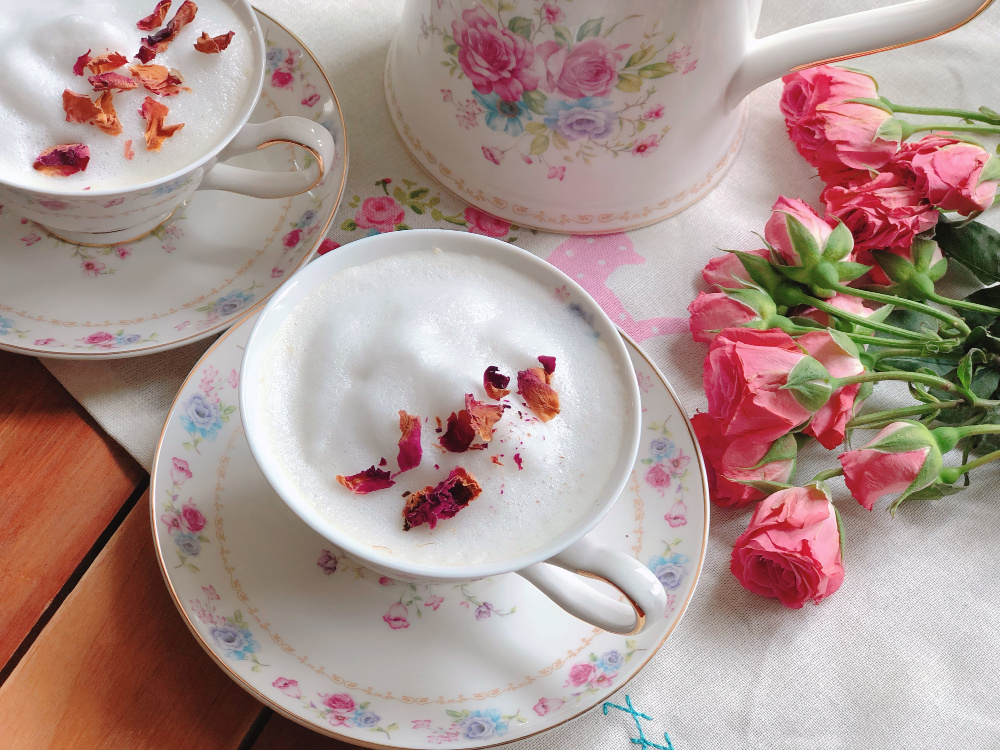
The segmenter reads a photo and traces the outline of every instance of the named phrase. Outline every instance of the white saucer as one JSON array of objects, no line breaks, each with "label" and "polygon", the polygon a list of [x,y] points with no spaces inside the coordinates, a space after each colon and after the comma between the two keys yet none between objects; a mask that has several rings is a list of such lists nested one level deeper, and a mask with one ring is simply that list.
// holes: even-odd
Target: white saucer
[{"label": "white saucer", "polygon": [[[163,225],[142,239],[116,247],[87,248],[59,240],[41,228],[0,207],[0,348],[40,356],[72,359],[125,357],[173,348],[222,331],[242,315],[259,306],[314,252],[323,238],[341,199],[347,173],[347,146],[342,112],[328,79],[308,49],[277,22],[256,11],[267,42],[268,65],[263,92],[250,121],[265,121],[280,115],[296,115],[319,121],[333,133],[338,154],[323,184],[308,193],[291,198],[265,200],[216,191],[198,192]],[[286,146],[270,148],[232,161],[236,164],[287,172],[306,152]]]},{"label": "white saucer", "polygon": [[708,496],[705,475],[689,424],[664,378],[630,340],[626,340],[642,391],[644,434],[629,488],[590,536],[603,545],[633,554],[655,571],[667,589],[669,606],[665,621],[633,638],[605,633],[569,616],[517,575],[509,574],[463,586],[416,586],[383,578],[329,552],[329,544],[292,514],[271,489],[250,455],[237,409],[237,391],[243,347],[256,318],[253,314],[236,325],[209,349],[183,385],[169,413],[156,452],[150,490],[152,522],[158,557],[171,595],[192,632],[213,659],[247,691],[282,714],[321,733],[368,747],[427,748],[445,743],[452,748],[486,747],[528,737],[552,728],[599,704],[638,672],[671,633],[690,601],[704,558],[708,528]]}]

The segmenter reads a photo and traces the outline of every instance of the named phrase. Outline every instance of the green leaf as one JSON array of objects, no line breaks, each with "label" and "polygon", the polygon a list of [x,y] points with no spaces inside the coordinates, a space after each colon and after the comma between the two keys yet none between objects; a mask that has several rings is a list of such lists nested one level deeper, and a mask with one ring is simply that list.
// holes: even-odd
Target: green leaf
[{"label": "green leaf", "polygon": [[386,728],[386,730],[390,732],[398,729],[398,724],[394,722],[394,723],[389,724]]},{"label": "green leaf", "polygon": [[532,20],[525,17],[517,16],[511,18],[508,23],[508,29],[514,33],[526,39],[530,39],[533,28]]},{"label": "green leaf", "polygon": [[537,135],[532,140],[530,147],[529,153],[535,155],[544,153],[547,149],[549,145],[549,138],[544,135]]},{"label": "green leaf", "polygon": [[935,236],[944,254],[965,266],[981,281],[986,284],[994,284],[1000,281],[1000,233],[977,221],[972,221],[961,227],[947,222],[938,222]]},{"label": "green leaf", "polygon": [[412,200],[418,200],[428,195],[431,191],[427,188],[421,188],[413,190],[409,193],[409,198]]},{"label": "green leaf", "polygon": [[450,709],[446,709],[446,714],[454,718],[463,718],[463,713]]},{"label": "green leaf", "polygon": [[616,88],[625,92],[632,93],[640,91],[642,84],[642,80],[639,76],[631,74],[620,74],[619,79],[616,85]]},{"label": "green leaf", "polygon": [[407,195],[405,191],[401,186],[398,185],[394,187],[392,195],[398,202],[403,203],[407,202]]},{"label": "green leaf", "polygon": [[881,364],[888,367],[909,372],[916,372],[922,370],[927,370],[936,375],[943,376],[954,369],[956,362],[952,359],[941,359],[929,357],[919,357],[899,356],[880,359]]},{"label": "green leaf", "polygon": [[903,122],[893,117],[884,121],[879,127],[875,134],[875,138],[900,143],[903,139]]},{"label": "green leaf", "polygon": [[597,19],[591,19],[584,23],[579,29],[576,36],[576,40],[580,42],[589,37],[597,37],[600,33],[604,18],[602,17]]},{"label": "green leaf", "polygon": [[549,128],[542,123],[530,122],[525,125],[526,131],[535,135],[547,135]]},{"label": "green leaf", "polygon": [[642,45],[639,50],[630,56],[626,63],[625,68],[629,68],[639,66],[655,57],[656,53],[656,49],[652,46]]},{"label": "green leaf", "polygon": [[904,328],[911,331],[919,333],[928,332],[935,332],[938,330],[940,323],[937,319],[919,312],[901,308],[893,310],[887,317],[886,320],[889,324]]},{"label": "green leaf", "polygon": [[556,147],[564,150],[569,148],[569,143],[566,138],[557,132],[553,132],[552,140]]},{"label": "green leaf", "polygon": [[435,221],[441,221],[443,218],[443,214],[440,210],[435,208],[431,212],[431,218]]},{"label": "green leaf", "polygon": [[1000,385],[1000,369],[995,365],[991,366],[981,366],[976,369],[971,381],[970,389],[978,398],[989,399]]},{"label": "green leaf", "polygon": [[[546,115],[545,105],[547,98],[544,93],[536,89],[532,91],[525,91],[522,96],[524,103],[531,111],[541,115]],[[537,123],[529,123],[526,128],[530,130],[530,125],[541,125]]]},{"label": "green leaf", "polygon": [[404,223],[400,223],[395,226],[395,231],[404,231],[409,230],[412,228],[411,227]]},{"label": "green leaf", "polygon": [[570,47],[572,43],[572,36],[570,30],[563,26],[552,26],[552,30],[556,41],[560,46],[566,47]]},{"label": "green leaf", "polygon": [[[965,301],[992,307],[1000,308],[1000,285],[982,288],[965,297]],[[971,328],[979,326],[988,327],[999,318],[996,314],[963,309],[961,314]]]},{"label": "green leaf", "polygon": [[973,350],[962,357],[957,368],[957,376],[959,381],[962,386],[968,389],[971,385],[973,366],[973,361],[974,353],[980,350]]},{"label": "green leaf", "polygon": [[460,49],[460,47],[450,35],[445,35],[442,40],[444,53],[448,55],[456,55]]},{"label": "green leaf", "polygon": [[641,78],[650,79],[660,78],[677,71],[673,63],[657,63],[648,65],[639,69],[638,73]]}]

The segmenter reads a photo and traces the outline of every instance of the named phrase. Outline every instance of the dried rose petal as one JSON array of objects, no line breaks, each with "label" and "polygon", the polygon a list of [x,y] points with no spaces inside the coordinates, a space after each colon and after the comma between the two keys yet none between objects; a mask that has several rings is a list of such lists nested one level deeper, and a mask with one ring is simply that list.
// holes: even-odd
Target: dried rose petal
[{"label": "dried rose petal", "polygon": [[[554,373],[556,365],[556,358],[553,356],[542,355],[537,358],[542,365],[545,373],[550,376]],[[547,378],[545,382],[551,382],[551,378]]]},{"label": "dried rose petal", "polygon": [[68,176],[85,170],[90,158],[89,147],[83,144],[63,144],[44,150],[36,159],[33,165],[34,169],[50,176]]},{"label": "dried rose petal", "polygon": [[403,512],[404,523],[403,527],[405,531],[425,523],[432,529],[436,527],[438,520],[451,518],[481,494],[482,488],[474,476],[462,467],[455,467],[446,478],[435,487],[428,486],[421,490],[413,493],[408,497]]},{"label": "dried rose petal", "polygon": [[471,394],[465,394],[465,400],[466,410],[470,416],[471,425],[483,441],[488,443],[492,440],[495,423],[501,419],[505,408],[499,405],[491,405],[477,401]]},{"label": "dried rose petal", "polygon": [[82,76],[86,65],[91,60],[90,55],[91,49],[89,49],[83,55],[79,56],[73,67],[73,73],[78,76]]},{"label": "dried rose petal", "polygon": [[522,462],[522,458],[519,453],[515,453],[513,458],[517,466],[518,470],[523,470]]},{"label": "dried rose petal", "polygon": [[172,3],[172,0],[160,0],[151,14],[137,22],[137,28],[144,31],[149,31],[158,27],[162,24],[165,17]]},{"label": "dried rose petal", "polygon": [[94,119],[93,123],[104,132],[113,136],[117,136],[121,134],[123,129],[113,104],[113,95],[110,90],[102,93],[97,102],[97,105],[100,110],[100,114]]},{"label": "dried rose petal", "polygon": [[129,69],[132,75],[149,91],[159,96],[172,96],[184,91],[191,91],[189,87],[181,85],[184,80],[179,71],[173,68],[169,69],[161,65],[131,65]]},{"label": "dried rose petal", "polygon": [[471,416],[467,410],[462,410],[456,414],[452,412],[447,421],[447,430],[439,439],[439,443],[446,450],[452,452],[466,452],[476,435],[476,431],[472,424]]},{"label": "dried rose petal", "polygon": [[360,495],[366,494],[393,486],[395,483],[390,477],[389,471],[377,468],[374,464],[362,472],[347,477],[340,475],[336,475],[336,481],[353,493]]},{"label": "dried rose petal", "polygon": [[133,140],[126,140],[124,146],[124,158],[127,160],[133,160],[135,153],[132,147]]},{"label": "dried rose petal", "polygon": [[386,466],[388,462],[385,458],[386,457],[381,457],[378,466],[382,467]]},{"label": "dried rose petal", "polygon": [[164,126],[164,120],[170,109],[147,95],[139,112],[148,123],[145,130],[146,150],[151,151],[159,151],[165,139],[170,137],[176,132],[184,127],[183,123],[168,126]]},{"label": "dried rose petal", "polygon": [[195,49],[206,54],[217,53],[227,48],[235,34],[234,30],[214,37],[209,37],[208,33],[203,31],[201,35],[194,44]]},{"label": "dried rose petal", "polygon": [[533,413],[543,422],[549,421],[559,413],[559,400],[558,393],[548,384],[552,376],[540,368],[531,368],[518,372],[517,376],[518,390]]},{"label": "dried rose petal", "polygon": [[140,49],[136,56],[141,62],[146,63],[153,59],[156,55],[165,51],[176,37],[180,30],[194,19],[197,11],[197,5],[190,0],[185,0],[179,8],[172,19],[161,29],[155,33],[142,39]]},{"label": "dried rose petal", "polygon": [[127,59],[123,54],[116,52],[112,52],[91,58],[87,61],[86,66],[93,74],[101,74],[113,71],[127,64]]},{"label": "dried rose petal", "polygon": [[398,442],[399,450],[397,460],[400,472],[404,472],[419,466],[422,457],[421,436],[421,421],[419,416],[411,415],[401,409],[399,413],[399,424],[402,435]]},{"label": "dried rose petal", "polygon": [[492,399],[499,400],[510,393],[507,387],[511,378],[500,373],[497,366],[490,366],[485,370],[483,378],[484,387],[488,396]]},{"label": "dried rose petal", "polygon": [[105,91],[113,89],[121,91],[132,90],[138,87],[139,82],[131,77],[114,72],[107,72],[90,76],[88,80],[95,91]]},{"label": "dried rose petal", "polygon": [[90,124],[100,113],[100,111],[94,102],[86,95],[79,94],[68,89],[65,89],[62,96],[63,102],[63,106],[67,122]]},{"label": "dried rose petal", "polygon": [[500,454],[495,454],[497,455],[491,455],[490,458],[492,462],[496,465],[501,466],[503,466],[503,464],[500,460]]}]

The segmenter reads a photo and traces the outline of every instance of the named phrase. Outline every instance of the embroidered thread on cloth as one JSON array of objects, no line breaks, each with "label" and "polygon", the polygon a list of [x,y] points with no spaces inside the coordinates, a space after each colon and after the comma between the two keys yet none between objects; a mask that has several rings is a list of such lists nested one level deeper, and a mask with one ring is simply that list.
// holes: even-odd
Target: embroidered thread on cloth
[{"label": "embroidered thread on cloth", "polygon": [[608,702],[603,703],[602,708],[603,714],[607,716],[609,708],[615,708],[631,715],[635,722],[639,734],[639,738],[630,738],[631,744],[640,745],[643,750],[647,748],[653,748],[657,750],[674,750],[673,746],[666,732],[664,734],[665,745],[656,744],[646,739],[639,720],[640,718],[650,721],[651,717],[635,710],[631,701],[630,696],[625,696],[626,707]]}]

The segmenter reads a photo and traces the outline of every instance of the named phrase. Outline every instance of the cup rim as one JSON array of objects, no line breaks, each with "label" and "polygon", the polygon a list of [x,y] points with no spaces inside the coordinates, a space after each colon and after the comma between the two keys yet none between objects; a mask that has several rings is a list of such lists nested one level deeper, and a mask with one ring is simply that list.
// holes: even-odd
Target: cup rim
[{"label": "cup rim", "polygon": [[[355,559],[375,569],[387,570],[407,579],[442,582],[477,579],[519,570],[557,555],[591,531],[617,502],[632,472],[640,438],[641,424],[641,403],[637,379],[628,376],[633,370],[628,352],[616,326],[593,298],[570,277],[544,260],[527,251],[500,240],[465,232],[437,229],[419,229],[382,234],[361,239],[317,259],[296,273],[271,299],[260,313],[247,340],[242,360],[238,393],[240,414],[246,439],[254,460],[274,491],[297,516],[334,545]],[[537,279],[543,274],[564,285],[576,301],[583,302],[620,370],[630,416],[616,466],[607,483],[608,490],[583,520],[529,553],[500,561],[467,565],[441,565],[391,558],[371,551],[369,545],[359,542],[326,521],[279,468],[262,426],[258,405],[260,362],[269,340],[265,328],[276,331],[294,305],[341,270],[411,249],[417,237],[432,248],[440,242],[493,249],[484,253],[487,258],[506,255],[530,266],[529,275]]]},{"label": "cup rim", "polygon": [[260,97],[262,91],[266,61],[263,32],[255,11],[249,0],[223,0],[231,6],[240,6],[250,27],[252,42],[255,46],[257,62],[254,73],[254,80],[251,86],[252,96],[248,95],[243,104],[243,108],[233,125],[219,141],[200,158],[162,177],[126,187],[107,188],[91,190],[59,188],[59,185],[44,189],[34,185],[28,185],[0,176],[0,186],[11,188],[31,193],[64,197],[91,198],[125,195],[154,188],[185,176],[214,158],[232,141],[249,119]]}]

